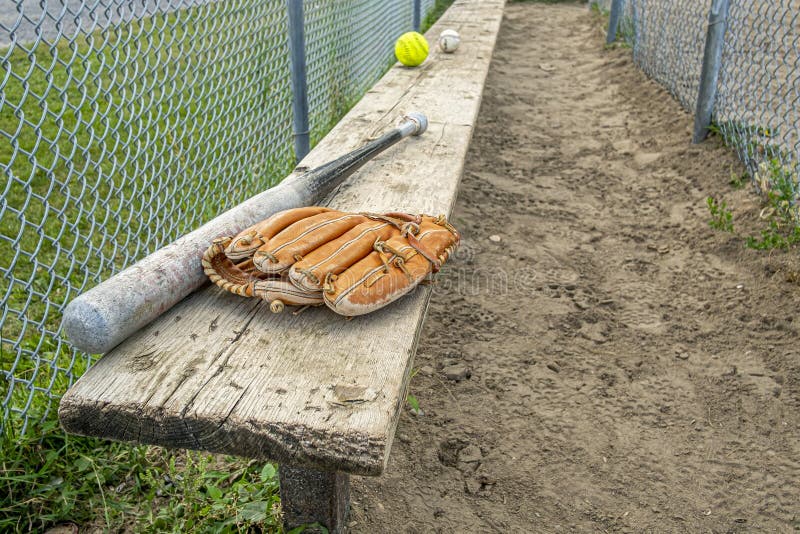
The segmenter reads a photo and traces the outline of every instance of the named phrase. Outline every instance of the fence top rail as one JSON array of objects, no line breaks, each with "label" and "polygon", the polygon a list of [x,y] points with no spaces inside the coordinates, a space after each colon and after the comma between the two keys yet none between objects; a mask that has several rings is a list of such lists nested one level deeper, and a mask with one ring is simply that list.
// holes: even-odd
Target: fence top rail
[{"label": "fence top rail", "polygon": [[[431,291],[421,288],[378,313],[348,321],[321,307],[296,316],[269,313],[268,304],[223,293],[214,286],[196,292],[101,359],[63,397],[59,411],[62,424],[68,432],[114,439],[270,459],[291,464],[377,476],[383,471],[405,395],[417,339]],[[328,205],[339,209],[449,213],[455,198],[503,10],[504,1],[456,2],[427,34],[432,45],[443,28],[454,28],[462,35],[462,47],[448,56],[431,47],[431,57],[419,69],[392,68],[301,163],[312,168],[356,147],[388,128],[404,111],[421,110],[431,121],[426,135],[410,139],[369,163],[328,199]]]}]

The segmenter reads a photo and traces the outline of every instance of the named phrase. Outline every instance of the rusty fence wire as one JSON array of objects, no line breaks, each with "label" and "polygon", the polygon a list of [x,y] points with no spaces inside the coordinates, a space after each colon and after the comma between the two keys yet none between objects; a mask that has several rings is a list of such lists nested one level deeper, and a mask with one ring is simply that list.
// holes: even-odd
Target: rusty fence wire
[{"label": "rusty fence wire", "polygon": [[[712,128],[736,151],[758,189],[763,192],[778,191],[782,198],[792,198],[794,218],[800,223],[800,210],[797,206],[800,153],[800,12],[800,0],[775,0],[768,2],[756,0],[677,0],[670,2],[655,0],[622,0],[616,39],[632,48],[634,61],[643,71],[666,87],[689,112],[696,112],[711,5],[727,7],[727,16],[720,19],[725,23],[717,83],[710,89],[715,96],[712,111]],[[612,0],[592,2],[601,12],[610,13],[613,4]]]},{"label": "rusty fence wire", "polygon": [[[276,183],[294,164],[292,117],[293,92],[287,22],[287,0],[0,0],[0,164],[3,180],[0,196],[0,299],[0,428],[22,433],[46,416],[56,399],[92,362],[92,356],[73,350],[61,335],[61,312],[72,298],[229,208]],[[312,142],[320,139],[393,63],[393,43],[400,34],[412,30],[414,2],[418,2],[423,20],[435,8],[433,0],[354,0],[339,2],[308,0],[303,2]]]}]

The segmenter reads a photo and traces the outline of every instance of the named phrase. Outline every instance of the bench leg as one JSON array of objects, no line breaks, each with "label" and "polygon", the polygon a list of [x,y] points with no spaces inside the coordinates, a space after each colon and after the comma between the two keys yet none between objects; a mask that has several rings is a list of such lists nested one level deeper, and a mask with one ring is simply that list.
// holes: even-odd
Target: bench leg
[{"label": "bench leg", "polygon": [[287,530],[304,524],[319,523],[325,526],[331,534],[344,533],[349,509],[349,475],[341,472],[330,472],[280,465],[279,472],[281,503],[284,516],[284,525]]}]

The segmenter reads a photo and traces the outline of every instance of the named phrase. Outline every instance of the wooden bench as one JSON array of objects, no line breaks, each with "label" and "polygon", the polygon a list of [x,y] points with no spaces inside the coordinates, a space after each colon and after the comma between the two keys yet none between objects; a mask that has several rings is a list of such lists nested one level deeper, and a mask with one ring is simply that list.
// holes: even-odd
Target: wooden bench
[{"label": "wooden bench", "polygon": [[[287,527],[319,521],[335,533],[344,529],[348,507],[349,474],[380,476],[385,467],[405,396],[415,349],[430,292],[425,287],[378,312],[348,321],[323,307],[309,310],[299,315],[270,313],[267,303],[226,294],[214,286],[198,290],[100,359],[62,398],[58,415],[67,432],[124,441],[208,451],[279,462],[282,504]],[[417,109],[427,114],[430,122],[427,134],[407,140],[375,159],[341,186],[325,203],[338,209],[380,211],[401,210],[434,214],[451,212],[503,11],[504,0],[456,2],[427,34],[432,55],[420,69],[394,67],[300,164],[311,169],[356,147],[392,125],[403,112]],[[462,35],[462,47],[454,54],[443,54],[436,49],[436,38],[444,28],[456,28]]]}]

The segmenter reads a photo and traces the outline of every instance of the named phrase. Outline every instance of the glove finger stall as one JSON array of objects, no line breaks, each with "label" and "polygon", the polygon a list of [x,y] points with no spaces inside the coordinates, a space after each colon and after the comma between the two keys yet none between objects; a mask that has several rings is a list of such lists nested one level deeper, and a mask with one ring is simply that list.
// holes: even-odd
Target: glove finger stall
[{"label": "glove finger stall", "polygon": [[373,251],[375,242],[388,239],[394,234],[399,234],[398,230],[389,222],[370,220],[354,227],[336,239],[325,244],[309,253],[300,261],[291,266],[289,273],[289,278],[297,287],[311,291],[321,291],[326,274],[330,273],[337,275],[357,262]]},{"label": "glove finger stall", "polygon": [[276,235],[254,253],[253,260],[257,268],[263,272],[270,273],[280,273],[285,271],[306,254],[326,243],[340,236],[355,226],[367,220],[364,216],[358,214],[335,212],[327,212],[303,219],[289,226]]},{"label": "glove finger stall", "polygon": [[421,224],[416,240],[424,249],[424,254],[401,235],[389,239],[383,244],[377,244],[375,251],[339,275],[328,275],[323,295],[326,305],[337,313],[348,316],[362,315],[376,310],[396,300],[414,289],[434,268],[428,256],[438,259],[439,264],[444,263],[458,245],[458,235],[447,228],[431,222],[430,218],[425,218]]},{"label": "glove finger stall", "polygon": [[307,207],[290,209],[279,212],[266,219],[255,224],[244,230],[235,236],[225,250],[226,256],[232,260],[239,260],[252,256],[258,248],[266,243],[277,234],[298,221],[318,214],[334,211],[325,207],[313,206]]}]

